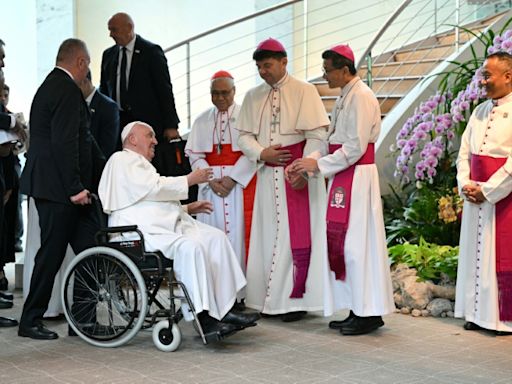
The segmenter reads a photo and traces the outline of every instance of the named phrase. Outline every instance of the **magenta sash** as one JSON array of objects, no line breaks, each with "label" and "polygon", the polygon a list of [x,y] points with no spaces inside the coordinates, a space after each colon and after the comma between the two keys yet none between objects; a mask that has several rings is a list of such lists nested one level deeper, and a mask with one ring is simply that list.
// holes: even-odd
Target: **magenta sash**
[{"label": "magenta sash", "polygon": [[[311,237],[310,222],[309,199],[309,194],[307,184],[302,190],[295,190],[291,187],[290,183],[286,182],[285,186],[289,226],[289,232],[293,262],[294,269],[293,276],[293,288],[289,298],[302,298],[306,290],[306,282],[310,263],[311,251]],[[285,166],[286,167],[296,159],[303,157],[303,151],[306,141],[302,141],[293,145],[282,147],[280,149],[288,149],[291,153],[292,157]],[[274,164],[264,163],[268,166],[273,167],[278,167]]]},{"label": "magenta sash", "polygon": [[[331,270],[335,273],[335,279],[344,281],[346,277],[346,271],[344,253],[345,238],[347,233],[350,215],[351,195],[353,179],[356,165],[370,164],[374,164],[374,143],[369,143],[366,151],[357,163],[342,171],[336,174],[332,183],[330,190],[326,217],[327,225],[327,240],[329,261]],[[340,144],[329,144],[329,153],[332,153],[343,146]]]},{"label": "magenta sash", "polygon": [[[512,254],[511,250],[512,236],[512,194],[509,194],[507,197],[499,201],[495,207],[496,239],[495,237],[496,268],[498,287],[498,291],[499,313],[501,321],[512,321]],[[471,180],[482,182],[486,181],[506,162],[507,158],[497,158],[486,156],[472,155],[471,159],[470,176]]]}]

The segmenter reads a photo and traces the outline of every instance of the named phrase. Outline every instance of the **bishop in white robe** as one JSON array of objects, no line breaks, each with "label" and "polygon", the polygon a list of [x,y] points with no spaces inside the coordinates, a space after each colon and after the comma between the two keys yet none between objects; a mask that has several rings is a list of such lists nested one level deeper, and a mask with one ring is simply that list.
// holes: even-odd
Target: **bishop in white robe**
[{"label": "bishop in white robe", "polygon": [[326,202],[325,184],[323,177],[312,177],[309,181],[300,176],[292,180],[285,180],[284,167],[297,157],[308,156],[318,158],[324,154],[326,149],[326,127],[329,121],[318,93],[313,85],[300,81],[287,73],[286,68],[287,61],[285,49],[277,40],[269,39],[261,43],[253,56],[264,83],[248,91],[244,99],[238,121],[240,132],[239,145],[243,152],[258,168],[247,269],[246,305],[269,315],[283,314],[282,321],[296,321],[307,311],[323,311],[328,291],[328,268],[325,247],[325,223],[322,212]]},{"label": "bishop in white robe", "polygon": [[378,172],[374,160],[374,146],[379,136],[381,125],[380,107],[371,89],[358,77],[355,69],[353,51],[346,45],[338,45],[324,52],[324,77],[331,88],[342,87],[341,93],[332,111],[329,132],[329,154],[317,160],[311,159],[298,160],[289,167],[297,172],[316,172],[329,179],[327,204],[322,209],[326,214],[328,251],[331,271],[329,277],[333,297],[327,306],[328,311],[351,309],[350,316],[344,321],[333,321],[328,325],[346,335],[364,334],[373,331],[383,325],[381,315],[389,314],[395,309],[387,250]]},{"label": "bishop in white robe", "polygon": [[[229,241],[223,232],[193,219],[178,200],[187,198],[189,186],[207,180],[212,170],[205,169],[180,177],[161,177],[149,161],[153,157],[156,141],[153,131],[149,125],[138,122],[128,124],[123,131],[124,143],[130,132],[127,128],[139,128],[137,142],[129,147],[125,144],[123,151],[114,153],[106,164],[99,185],[99,194],[105,213],[109,214],[109,226],[137,225],[144,235],[146,251],[161,250],[165,256],[174,260],[174,269],[177,279],[183,282],[187,288],[197,313],[205,311],[213,318],[225,321],[227,315],[236,300],[237,292],[245,286],[246,281]],[[192,320],[192,315],[184,309],[185,320]],[[199,206],[205,202],[196,202],[188,205]]]},{"label": "bishop in white robe", "polygon": [[234,102],[235,88],[233,77],[227,71],[219,71],[212,77],[211,86],[211,95],[214,106],[206,110],[195,120],[187,140],[185,152],[189,159],[193,170],[209,168],[213,169],[213,179],[199,185],[198,199],[207,200],[213,204],[213,210],[211,214],[201,213],[197,214],[197,220],[215,227],[223,231],[228,238],[236,254],[241,267],[245,271],[246,249],[246,239],[248,239],[254,191],[256,166],[241,151],[238,145],[239,131],[237,125],[240,106]]},{"label": "bishop in white robe", "polygon": [[512,254],[510,246],[512,239],[512,87],[512,55],[501,52],[489,56],[484,63],[482,84],[486,89],[489,100],[476,107],[463,134],[457,162],[457,181],[459,190],[464,198],[460,240],[460,247],[456,291],[455,316],[465,318],[464,329],[469,330],[487,329],[505,333],[512,333]]}]

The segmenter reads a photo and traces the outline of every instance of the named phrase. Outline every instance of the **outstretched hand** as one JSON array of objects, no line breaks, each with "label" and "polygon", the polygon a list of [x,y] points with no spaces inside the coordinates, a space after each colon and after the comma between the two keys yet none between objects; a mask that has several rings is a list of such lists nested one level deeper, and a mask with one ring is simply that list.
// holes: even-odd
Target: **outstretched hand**
[{"label": "outstretched hand", "polygon": [[198,184],[207,182],[213,178],[213,172],[212,168],[205,168],[203,169],[197,169],[187,175],[188,186],[189,185],[190,186]]},{"label": "outstretched hand", "polygon": [[209,214],[213,212],[213,205],[211,202],[204,200],[201,200],[187,204],[187,212],[192,215],[193,214],[204,213]]}]

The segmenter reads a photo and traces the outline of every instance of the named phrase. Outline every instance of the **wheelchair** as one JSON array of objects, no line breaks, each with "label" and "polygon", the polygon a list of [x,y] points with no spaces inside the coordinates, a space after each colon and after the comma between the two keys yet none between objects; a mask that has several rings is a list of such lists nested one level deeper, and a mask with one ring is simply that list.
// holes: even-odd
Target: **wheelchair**
[{"label": "wheelchair", "polygon": [[[173,352],[180,346],[182,337],[178,323],[183,318],[183,310],[190,311],[193,316],[193,324],[205,345],[210,342],[220,340],[220,335],[204,333],[185,285],[174,278],[173,261],[165,258],[161,252],[145,252],[143,235],[136,225],[117,227],[104,227],[97,232],[95,239],[96,245],[79,253],[71,262],[65,272],[61,295],[65,316],[71,329],[82,339],[92,345],[99,347],[119,347],[130,341],[142,329],[152,329],[152,338],[155,345],[160,351]],[[122,241],[110,241],[111,235],[121,235],[129,233],[137,239]],[[95,194],[92,198],[102,222],[104,218],[99,199]],[[169,290],[164,295],[160,290],[165,288]],[[167,307],[163,301],[168,301]]]}]

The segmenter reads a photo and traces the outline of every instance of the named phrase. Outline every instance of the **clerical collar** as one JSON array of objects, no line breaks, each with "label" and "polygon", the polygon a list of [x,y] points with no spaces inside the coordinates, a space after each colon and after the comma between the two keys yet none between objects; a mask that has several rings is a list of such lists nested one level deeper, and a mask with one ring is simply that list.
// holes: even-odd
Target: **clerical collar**
[{"label": "clerical collar", "polygon": [[492,100],[494,105],[496,106],[500,106],[505,104],[508,103],[512,102],[512,92],[507,95],[501,98]]},{"label": "clerical collar", "polygon": [[346,96],[358,81],[360,80],[359,76],[356,76],[351,80],[342,88],[341,92],[341,96],[342,98]]},{"label": "clerical collar", "polygon": [[[134,50],[134,47],[136,39],[136,34],[134,37],[129,43],[124,46],[127,50],[131,52],[135,51]],[[120,51],[123,47],[123,46],[120,46]]]},{"label": "clerical collar", "polygon": [[229,106],[227,111],[220,111],[216,106],[215,108],[216,114],[220,114],[225,113],[227,112],[231,117],[231,115],[236,103],[234,102]]},{"label": "clerical collar", "polygon": [[55,66],[55,68],[57,68],[63,71],[68,74],[71,78],[71,79],[75,80],[73,76],[69,71],[64,68],[59,66]]},{"label": "clerical collar", "polygon": [[282,87],[287,81],[289,77],[287,72],[286,72],[282,79],[281,78],[278,82],[271,86],[271,88],[276,89],[278,89]]}]

